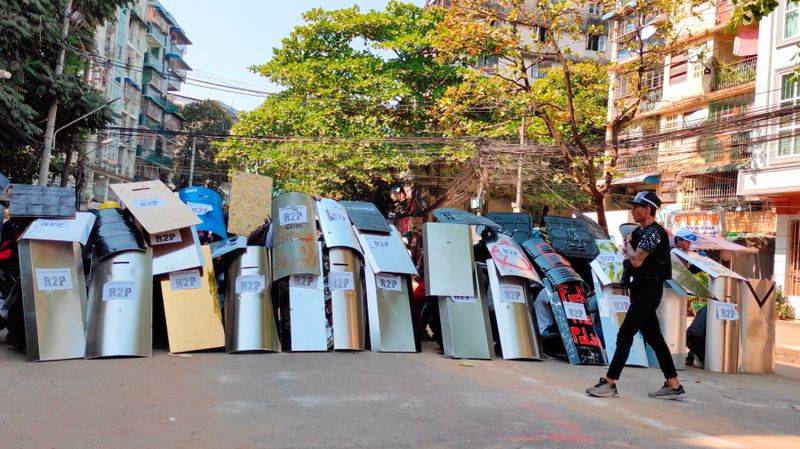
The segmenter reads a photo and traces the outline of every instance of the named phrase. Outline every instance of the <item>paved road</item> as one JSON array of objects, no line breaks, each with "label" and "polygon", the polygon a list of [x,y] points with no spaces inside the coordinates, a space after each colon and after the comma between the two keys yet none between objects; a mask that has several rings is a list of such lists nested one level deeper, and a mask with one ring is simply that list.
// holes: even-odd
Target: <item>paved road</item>
[{"label": "paved road", "polygon": [[608,448],[747,447],[800,448],[800,382],[772,376],[714,374],[691,368],[680,376],[692,398],[679,402],[657,401],[645,396],[660,385],[660,371],[628,367],[620,384],[622,398],[601,400],[584,396],[583,389],[603,373],[602,367],[570,366],[563,362],[476,361],[471,368],[440,356],[429,343],[422,354],[331,353],[226,355],[218,352],[196,353],[184,358],[157,351],[153,358],[27,363],[22,356],[0,348],[0,386],[4,398],[0,421],[0,447],[9,449],[166,448],[252,448],[329,447],[390,448],[413,447],[444,448],[553,448],[557,447]]}]

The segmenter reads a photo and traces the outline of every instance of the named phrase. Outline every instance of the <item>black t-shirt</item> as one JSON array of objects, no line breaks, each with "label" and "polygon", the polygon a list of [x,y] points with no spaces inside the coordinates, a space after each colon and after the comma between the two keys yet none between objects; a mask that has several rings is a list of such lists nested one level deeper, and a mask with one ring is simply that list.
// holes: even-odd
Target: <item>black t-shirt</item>
[{"label": "black t-shirt", "polygon": [[632,273],[635,277],[656,278],[665,280],[671,278],[671,267],[669,237],[667,233],[661,225],[655,222],[649,225],[637,228],[633,232],[631,244],[634,250],[640,248],[648,253],[641,266],[633,268]]}]

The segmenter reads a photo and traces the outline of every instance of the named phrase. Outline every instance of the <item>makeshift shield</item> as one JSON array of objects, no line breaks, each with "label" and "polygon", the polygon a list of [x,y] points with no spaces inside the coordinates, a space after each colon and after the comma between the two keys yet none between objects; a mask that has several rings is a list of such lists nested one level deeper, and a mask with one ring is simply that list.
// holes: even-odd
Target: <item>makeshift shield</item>
[{"label": "makeshift shield", "polygon": [[273,269],[273,278],[278,281],[286,276],[304,274],[320,276],[316,226],[314,205],[312,199],[306,194],[295,192],[290,192],[281,195],[274,199],[272,207],[274,229],[272,247]]},{"label": "makeshift shield", "polygon": [[365,350],[365,342],[364,294],[361,274],[362,264],[353,250],[342,248],[333,248],[329,250],[330,270],[328,274],[328,286],[330,290],[332,303],[334,350]]},{"label": "makeshift shield", "polygon": [[[490,321],[485,289],[473,287],[485,285],[484,280],[473,263],[471,271],[472,278],[470,284],[477,293],[469,296],[440,296],[438,300],[444,353],[446,357],[457,358],[490,359],[494,358],[494,350],[491,338]],[[444,225],[451,226],[468,227],[461,225]]]},{"label": "makeshift shield", "polygon": [[493,302],[496,322],[502,351],[503,359],[523,359],[542,360],[541,344],[531,310],[529,298],[529,287],[524,279],[512,276],[501,276],[492,259],[486,262]]},{"label": "makeshift shield", "polygon": [[407,275],[393,274],[375,274],[370,264],[365,264],[365,274],[371,350],[375,352],[416,352],[416,347],[410,305],[409,279]]},{"label": "makeshift shield", "polygon": [[[326,329],[327,323],[325,304],[325,287],[322,276],[308,275],[292,275],[289,280],[289,293],[291,350],[296,352],[301,351],[328,351],[328,341]],[[322,254],[321,243],[318,243],[319,264],[320,272],[322,272]]]}]

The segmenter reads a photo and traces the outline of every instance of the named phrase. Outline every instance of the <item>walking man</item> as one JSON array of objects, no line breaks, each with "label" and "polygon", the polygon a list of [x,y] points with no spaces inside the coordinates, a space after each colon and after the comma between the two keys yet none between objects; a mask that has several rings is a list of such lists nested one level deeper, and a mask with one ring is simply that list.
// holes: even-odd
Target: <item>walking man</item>
[{"label": "walking man", "polygon": [[634,335],[640,331],[645,340],[654,350],[666,380],[659,390],[648,395],[653,398],[666,399],[678,399],[686,397],[685,389],[680,385],[669,349],[662,335],[656,311],[662,299],[664,281],[671,278],[670,245],[668,233],[655,220],[656,211],[661,205],[661,201],[653,191],[638,192],[631,202],[633,219],[639,224],[626,241],[624,248],[627,268],[624,275],[630,275],[630,306],[617,335],[617,347],[605,377],[601,378],[596,385],[585,390],[588,395],[598,397],[614,397],[618,395],[616,382],[619,378],[630,352]]}]

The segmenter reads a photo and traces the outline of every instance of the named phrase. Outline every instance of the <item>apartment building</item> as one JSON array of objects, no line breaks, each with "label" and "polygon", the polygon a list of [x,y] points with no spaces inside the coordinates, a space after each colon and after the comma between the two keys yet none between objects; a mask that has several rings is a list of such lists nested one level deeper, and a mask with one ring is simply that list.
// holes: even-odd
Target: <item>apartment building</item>
[{"label": "apartment building", "polygon": [[93,135],[84,153],[84,183],[80,186],[82,206],[114,198],[109,188],[110,184],[137,180],[160,179],[168,183],[172,176],[172,159],[176,144],[175,137],[163,132],[180,130],[183,121],[179,114],[179,107],[168,100],[167,93],[179,90],[189,68],[184,59],[187,45],[191,43],[172,15],[156,0],[136,0],[126,7],[117,8],[116,19],[108,22],[98,29],[96,36],[97,47],[87,77],[92,85],[104,92],[107,100],[119,99],[109,106],[118,117],[111,129]]},{"label": "apartment building", "polygon": [[739,172],[737,194],[752,199],[767,199],[773,203],[777,214],[774,266],[774,277],[777,284],[783,287],[785,294],[796,298],[796,306],[800,306],[800,232],[800,116],[797,111],[800,106],[800,84],[792,78],[798,67],[797,46],[800,41],[800,3],[789,0],[780,0],[778,8],[770,15],[761,21],[759,32],[755,108],[775,117],[758,130],[758,143],[753,146],[753,156],[751,165]]},{"label": "apartment building", "polygon": [[[642,190],[656,190],[665,203],[663,220],[672,228],[686,227],[707,235],[730,235],[774,232],[774,214],[768,201],[737,194],[738,172],[750,166],[753,137],[758,124],[749,119],[757,113],[756,70],[759,60],[759,24],[728,31],[728,24],[734,8],[730,0],[720,0],[687,7],[676,21],[676,37],[664,53],[663,64],[656,64],[644,77],[646,92],[633,121],[620,137],[622,143],[617,164],[618,173],[609,196],[607,217],[611,227],[630,220],[624,199]],[[665,37],[658,35],[657,26],[667,18],[649,11],[637,15],[628,11],[628,2],[622,2],[618,10],[606,15],[611,21],[611,60],[617,63],[610,76],[609,121],[615,116],[617,107],[631,94],[623,68],[636,60],[637,56],[629,54],[620,42],[634,32],[647,46]]]}]

